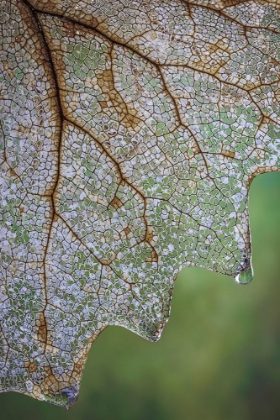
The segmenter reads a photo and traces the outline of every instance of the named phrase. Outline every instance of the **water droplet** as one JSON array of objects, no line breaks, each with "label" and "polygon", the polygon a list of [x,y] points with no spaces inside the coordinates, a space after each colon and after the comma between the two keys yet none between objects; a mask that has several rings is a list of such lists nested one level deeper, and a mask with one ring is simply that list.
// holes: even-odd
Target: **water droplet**
[{"label": "water droplet", "polygon": [[243,271],[236,276],[235,279],[238,284],[245,285],[249,284],[253,279],[253,269],[250,265],[250,267],[248,267]]},{"label": "water droplet", "polygon": [[63,397],[67,396],[68,405],[67,403],[67,408],[68,408],[73,405],[73,403],[77,400],[78,394],[76,389],[74,388],[76,387],[72,387],[70,388],[64,388],[62,391],[62,393]]},{"label": "water droplet", "polygon": [[74,385],[71,387],[62,389],[61,393],[44,395],[45,402],[46,401],[48,401],[56,405],[68,408],[70,408],[77,399],[78,397],[78,392],[75,386]]}]

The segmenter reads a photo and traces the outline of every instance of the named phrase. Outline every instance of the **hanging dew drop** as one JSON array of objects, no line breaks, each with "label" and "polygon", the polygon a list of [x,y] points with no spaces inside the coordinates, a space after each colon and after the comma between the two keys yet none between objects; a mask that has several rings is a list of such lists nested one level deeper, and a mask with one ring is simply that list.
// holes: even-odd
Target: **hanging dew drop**
[{"label": "hanging dew drop", "polygon": [[245,285],[249,284],[253,279],[253,268],[250,266],[236,276],[235,279],[238,284]]}]

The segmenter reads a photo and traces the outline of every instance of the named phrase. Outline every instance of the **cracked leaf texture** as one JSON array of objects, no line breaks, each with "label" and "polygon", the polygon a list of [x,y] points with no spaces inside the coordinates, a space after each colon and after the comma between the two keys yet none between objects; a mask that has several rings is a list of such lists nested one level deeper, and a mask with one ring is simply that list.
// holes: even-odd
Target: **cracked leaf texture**
[{"label": "cracked leaf texture", "polygon": [[249,281],[251,252],[248,213],[248,192],[251,181],[258,174],[279,169],[280,143],[280,0],[188,0],[50,0],[2,0],[0,7],[1,72],[0,137],[1,188],[0,365],[0,390],[19,392],[63,406],[69,406],[76,400],[87,354],[94,339],[109,325],[120,325],[152,341],[158,340],[169,315],[174,279],[182,267],[199,266]]}]

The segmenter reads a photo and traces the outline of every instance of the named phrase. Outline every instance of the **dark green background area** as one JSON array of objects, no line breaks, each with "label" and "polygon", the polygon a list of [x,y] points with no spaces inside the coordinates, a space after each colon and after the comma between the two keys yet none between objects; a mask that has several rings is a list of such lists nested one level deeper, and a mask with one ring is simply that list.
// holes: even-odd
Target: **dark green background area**
[{"label": "dark green background area", "polygon": [[249,286],[240,286],[231,278],[199,269],[184,269],[177,279],[173,299],[171,317],[158,344],[151,343],[119,327],[112,327],[105,330],[92,347],[83,377],[80,395],[77,403],[68,411],[15,393],[0,394],[0,420],[20,419],[45,420],[53,419],[144,420],[257,420],[261,419],[268,420],[280,419],[280,244],[280,172],[258,176],[253,182],[250,192],[250,216],[253,251],[254,280]]}]

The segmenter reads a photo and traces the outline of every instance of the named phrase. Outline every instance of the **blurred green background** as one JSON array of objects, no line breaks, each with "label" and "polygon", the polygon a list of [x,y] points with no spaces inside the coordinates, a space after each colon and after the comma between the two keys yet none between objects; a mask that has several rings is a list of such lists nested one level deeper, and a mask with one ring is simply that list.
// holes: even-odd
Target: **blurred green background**
[{"label": "blurred green background", "polygon": [[183,419],[196,420],[272,420],[280,419],[280,219],[280,173],[271,173],[259,176],[253,181],[250,192],[250,217],[253,251],[254,280],[249,286],[240,286],[231,278],[201,269],[188,268],[181,272],[176,282],[170,319],[159,342],[151,343],[122,328],[114,327],[106,329],[92,346],[82,381],[80,396],[76,404],[69,411],[16,393],[0,394],[0,420],[18,419],[59,420],[87,419],[108,420],[179,420]]}]

